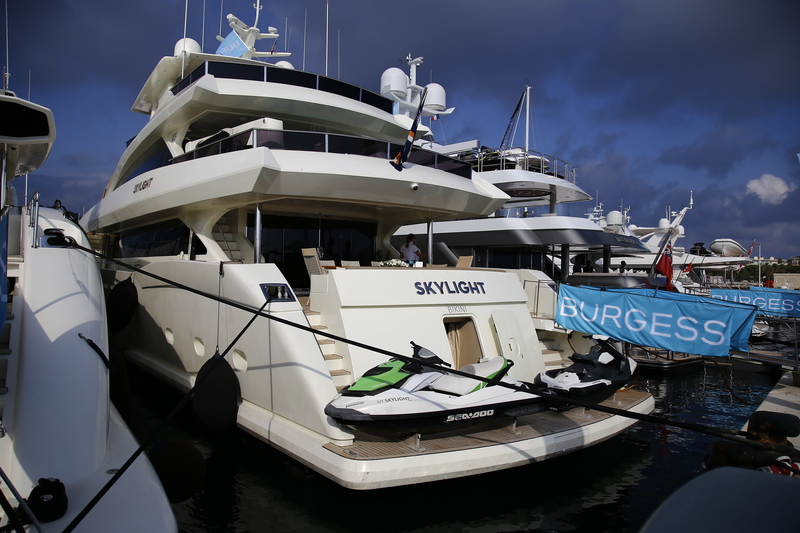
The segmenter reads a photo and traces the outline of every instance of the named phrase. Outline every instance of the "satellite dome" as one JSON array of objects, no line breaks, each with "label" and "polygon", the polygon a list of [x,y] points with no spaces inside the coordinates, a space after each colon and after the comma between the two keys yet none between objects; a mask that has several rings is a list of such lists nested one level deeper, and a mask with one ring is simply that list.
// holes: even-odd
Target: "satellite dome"
[{"label": "satellite dome", "polygon": [[201,48],[199,44],[194,39],[188,38],[183,38],[178,41],[175,45],[174,50],[174,56],[179,57],[184,51],[187,53],[194,54],[201,53]]},{"label": "satellite dome", "polygon": [[679,234],[679,236],[684,237],[685,235],[685,230],[683,225],[678,225],[677,227]]},{"label": "satellite dome", "polygon": [[446,110],[446,93],[443,87],[437,83],[431,83],[426,86],[428,92],[426,98],[425,107],[432,110],[441,112]]},{"label": "satellite dome", "polygon": [[282,60],[275,63],[275,66],[278,67],[290,70],[295,70],[293,64],[288,61]]},{"label": "satellite dome", "polygon": [[664,218],[661,218],[658,223],[658,228],[661,229],[666,229],[670,227],[670,223],[668,219]]},{"label": "satellite dome", "polygon": [[622,213],[619,211],[613,210],[608,213],[606,217],[606,222],[607,220],[608,225],[621,226],[623,218]]},{"label": "satellite dome", "polygon": [[407,96],[408,90],[408,86],[410,82],[408,77],[400,68],[392,67],[383,72],[381,76],[381,95],[394,100],[399,99],[403,99]]}]

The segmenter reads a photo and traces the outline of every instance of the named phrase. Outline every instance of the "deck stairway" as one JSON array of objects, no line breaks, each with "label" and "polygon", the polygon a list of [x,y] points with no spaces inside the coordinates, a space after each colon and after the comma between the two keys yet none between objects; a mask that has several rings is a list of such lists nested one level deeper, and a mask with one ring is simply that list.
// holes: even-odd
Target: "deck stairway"
[{"label": "deck stairway", "polygon": [[[316,338],[337,391],[341,391],[346,386],[352,383],[353,379],[351,370],[348,369],[348,361],[342,354],[347,352],[346,347],[339,341],[334,340],[318,334]],[[304,313],[312,329],[319,331],[325,331],[329,328],[321,323],[322,317],[321,313],[311,310],[309,303],[309,299],[307,298],[300,298]]]},{"label": "deck stairway", "polygon": [[556,340],[547,336],[548,332],[536,332],[540,333],[539,342],[546,370],[564,368],[571,363],[567,358],[567,360],[563,359],[560,351],[555,345]]},{"label": "deck stairway", "polygon": [[243,261],[244,257],[237,241],[235,235],[226,218],[227,215],[223,215],[214,226],[212,233],[215,240],[232,261]]}]

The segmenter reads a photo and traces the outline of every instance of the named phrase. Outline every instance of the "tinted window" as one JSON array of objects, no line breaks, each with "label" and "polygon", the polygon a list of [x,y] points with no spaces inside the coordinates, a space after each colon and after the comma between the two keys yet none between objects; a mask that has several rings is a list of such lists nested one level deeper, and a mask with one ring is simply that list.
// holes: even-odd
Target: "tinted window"
[{"label": "tinted window", "polygon": [[213,62],[209,62],[207,73],[216,76],[214,77],[258,81],[264,81],[264,67],[253,65],[246,65],[234,63]]},{"label": "tinted window", "polygon": [[178,220],[172,221],[129,233],[123,233],[120,240],[121,246],[121,257],[126,258],[138,257],[171,256],[177,255],[181,252],[188,252],[190,230]]}]

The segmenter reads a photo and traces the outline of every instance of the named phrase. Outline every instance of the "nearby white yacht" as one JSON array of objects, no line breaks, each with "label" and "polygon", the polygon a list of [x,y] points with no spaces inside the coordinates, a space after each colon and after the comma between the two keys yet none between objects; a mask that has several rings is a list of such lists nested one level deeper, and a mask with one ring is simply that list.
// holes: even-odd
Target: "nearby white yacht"
[{"label": "nearby white yacht", "polygon": [[673,280],[679,290],[700,291],[707,283],[705,271],[738,270],[752,262],[749,252],[733,239],[717,239],[711,243],[711,252],[698,242],[688,251],[683,247],[677,245],[677,240],[685,237],[684,218],[693,207],[693,198],[690,194],[690,202],[679,211],[668,210],[667,216],[659,220],[657,226],[639,226],[632,224],[627,209],[619,211],[613,210],[604,216],[601,203],[589,213],[589,218],[595,221],[611,234],[623,236],[634,236],[640,238],[647,248],[647,252],[622,254],[611,258],[611,267],[618,270],[624,260],[626,270],[647,273],[654,266],[660,253],[668,244],[671,248],[672,256]]},{"label": "nearby white yacht", "polygon": [[[470,164],[433,151],[414,149],[399,172],[390,162],[401,149],[414,122],[409,115],[392,113],[392,100],[332,78],[295,70],[284,59],[274,65],[259,61],[254,42],[278,37],[275,28],[262,32],[228,16],[233,31],[216,54],[201,53],[195,41],[183,40],[153,69],[133,108],[150,116],[148,124],[128,145],[100,201],[81,221],[88,230],[104,235],[104,248],[117,258],[102,265],[109,288],[130,278],[138,300],[130,324],[111,339],[128,357],[185,390],[194,385],[199,369],[224,347],[242,391],[236,419],[240,427],[345,487],[368,489],[457,477],[522,465],[583,448],[616,435],[635,422],[623,416],[582,409],[515,416],[498,423],[479,423],[441,433],[376,436],[337,422],[325,414],[325,407],[344,388],[392,354],[411,355],[411,340],[437,354],[456,369],[503,357],[514,361],[507,377],[531,383],[546,367],[528,304],[555,307],[555,298],[547,277],[528,270],[532,282],[525,291],[516,273],[464,268],[412,268],[377,266],[373,262],[399,257],[388,240],[402,223],[490,215],[510,199],[508,195],[473,172]],[[430,114],[447,112],[444,89],[432,83],[424,90],[407,79],[392,89],[414,109]],[[654,409],[651,395],[627,390],[606,401],[615,407],[642,413]],[[249,319],[262,307],[266,316],[238,337]],[[166,281],[177,281],[193,291],[177,289]],[[134,274],[119,263],[136,267]]]},{"label": "nearby white yacht", "polygon": [[[123,468],[139,446],[109,399],[108,337],[101,275],[94,256],[69,246],[68,241],[89,248],[88,239],[73,217],[61,207],[41,208],[37,192],[26,208],[18,207],[7,181],[36,170],[47,158],[56,134],[52,111],[17,97],[10,91],[0,93],[0,151],[2,155],[2,207],[2,298],[7,308],[0,338],[0,464],[3,531],[89,531],[164,532],[177,531],[176,522],[161,484],[146,456],[139,456],[127,468]],[[119,471],[122,475],[99,500],[94,500]]]},{"label": "nearby white yacht", "polygon": [[[428,247],[436,262],[455,264],[459,256],[473,256],[473,267],[540,269],[558,281],[566,281],[570,274],[590,268],[607,273],[610,255],[648,250],[633,235],[611,235],[593,220],[558,214],[558,207],[570,203],[590,200],[591,196],[577,185],[578,167],[555,157],[528,148],[530,86],[526,87],[499,148],[487,148],[477,140],[442,146],[422,138],[417,144],[469,163],[480,178],[494,184],[510,196],[501,209],[487,217],[438,223],[432,228],[418,224],[399,228],[391,242],[398,247],[408,233],[415,233],[422,248]],[[511,132],[516,130],[522,116],[526,119],[524,147],[513,147]],[[409,61],[412,77],[416,65]]]}]

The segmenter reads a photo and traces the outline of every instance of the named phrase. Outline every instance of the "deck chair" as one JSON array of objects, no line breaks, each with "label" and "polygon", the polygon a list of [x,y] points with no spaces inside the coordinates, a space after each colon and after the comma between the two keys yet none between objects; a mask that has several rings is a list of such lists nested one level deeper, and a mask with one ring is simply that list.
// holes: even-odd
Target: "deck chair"
[{"label": "deck chair", "polygon": [[320,260],[320,265],[324,267],[335,267],[336,265],[334,260]]},{"label": "deck chair", "polygon": [[447,265],[445,264],[432,264],[429,263],[425,264],[426,269],[427,268],[447,268]]},{"label": "deck chair", "polygon": [[473,256],[460,256],[457,261],[455,268],[465,269],[466,268],[470,268],[473,260]]},{"label": "deck chair", "polygon": [[354,261],[342,260],[341,262],[341,266],[344,267],[359,267],[361,266],[359,261]]},{"label": "deck chair", "polygon": [[309,275],[318,275],[327,274],[327,270],[323,266],[317,254],[317,250],[314,248],[303,248],[302,253],[305,264],[308,271]]},{"label": "deck chair", "polygon": [[380,261],[371,261],[371,266],[374,267],[378,267],[382,266],[382,262]]}]

